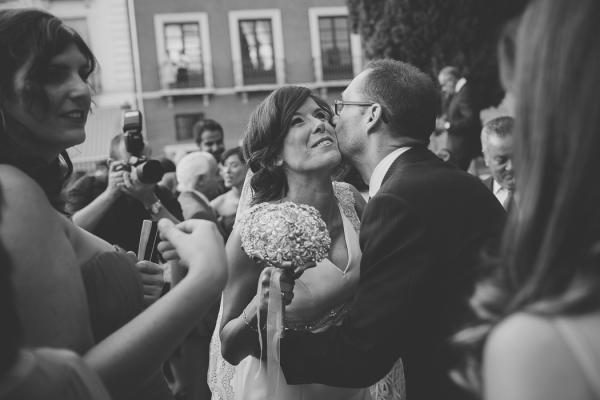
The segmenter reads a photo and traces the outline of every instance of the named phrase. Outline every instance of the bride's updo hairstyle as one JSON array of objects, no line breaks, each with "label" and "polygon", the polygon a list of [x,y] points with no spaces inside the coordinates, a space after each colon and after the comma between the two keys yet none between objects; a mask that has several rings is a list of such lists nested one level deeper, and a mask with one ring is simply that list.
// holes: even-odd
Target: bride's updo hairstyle
[{"label": "bride's updo hairstyle", "polygon": [[[61,53],[71,44],[75,44],[88,61],[90,74],[97,68],[97,62],[92,52],[78,33],[54,16],[42,10],[30,8],[0,10],[0,112],[4,103],[11,98],[21,98],[33,118],[35,119],[34,106],[40,105],[43,112],[47,110],[49,100],[43,87],[50,61],[57,55]],[[62,213],[64,204],[60,197],[63,184],[72,173],[73,167],[67,152],[63,151],[59,157],[49,164],[45,160],[30,154],[24,154],[12,145],[7,131],[15,129],[5,112],[0,118],[0,164],[11,164],[25,172],[41,186],[54,207]],[[17,72],[24,66],[26,67],[19,90],[14,86]]]},{"label": "bride's updo hairstyle", "polygon": [[280,153],[294,114],[309,98],[313,99],[318,106],[326,112],[330,121],[333,116],[333,112],[330,106],[323,100],[304,87],[292,86],[287,86],[278,89],[273,92],[255,109],[251,115],[247,129],[244,135],[242,149],[246,165],[254,174],[251,181],[251,186],[254,192],[252,204],[275,201],[284,197],[288,190],[287,178],[283,167],[276,165],[277,158]]}]

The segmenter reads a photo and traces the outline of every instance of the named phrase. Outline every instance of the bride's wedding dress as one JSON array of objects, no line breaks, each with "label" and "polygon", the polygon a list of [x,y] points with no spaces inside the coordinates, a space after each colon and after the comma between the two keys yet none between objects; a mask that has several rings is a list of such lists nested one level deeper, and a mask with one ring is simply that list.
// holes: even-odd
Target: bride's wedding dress
[{"label": "bride's wedding dress", "polygon": [[[309,269],[296,281],[293,301],[285,310],[285,325],[287,329],[317,331],[327,330],[331,326],[340,324],[352,306],[352,300],[359,277],[361,254],[359,243],[360,222],[354,207],[354,197],[347,184],[334,182],[334,190],[342,216],[346,244],[348,251],[348,264],[344,266],[337,266],[327,259],[319,262],[315,268]],[[261,361],[251,355],[235,366],[228,364],[221,356],[221,349],[218,328],[221,322],[221,309],[211,343],[208,382],[214,400],[254,400],[267,398],[267,388],[266,359]],[[279,383],[275,399],[284,400],[364,400],[370,399],[385,400],[390,399],[405,400],[404,377],[400,359],[390,373],[382,381],[370,388],[340,388],[317,384],[287,385],[283,373],[279,369]]]}]

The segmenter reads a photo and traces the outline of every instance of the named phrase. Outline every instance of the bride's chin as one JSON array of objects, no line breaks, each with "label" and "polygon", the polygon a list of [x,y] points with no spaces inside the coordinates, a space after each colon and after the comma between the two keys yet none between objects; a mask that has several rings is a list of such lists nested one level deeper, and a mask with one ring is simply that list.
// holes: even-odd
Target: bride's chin
[{"label": "bride's chin", "polygon": [[338,152],[337,156],[330,156],[326,162],[324,162],[324,168],[325,168],[329,170],[336,168],[341,162],[341,156]]}]

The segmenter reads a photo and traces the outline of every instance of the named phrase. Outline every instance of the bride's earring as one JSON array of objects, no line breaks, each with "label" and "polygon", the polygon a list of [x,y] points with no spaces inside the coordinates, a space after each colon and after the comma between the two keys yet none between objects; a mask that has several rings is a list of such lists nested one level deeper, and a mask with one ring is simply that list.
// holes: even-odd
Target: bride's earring
[{"label": "bride's earring", "polygon": [[280,158],[278,156],[274,163],[275,166],[282,166],[283,164],[283,160]]}]

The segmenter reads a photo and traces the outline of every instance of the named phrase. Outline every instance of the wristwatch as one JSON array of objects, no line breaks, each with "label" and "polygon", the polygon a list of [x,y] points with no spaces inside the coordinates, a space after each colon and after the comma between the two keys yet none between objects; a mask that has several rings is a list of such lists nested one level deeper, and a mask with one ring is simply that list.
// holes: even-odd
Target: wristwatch
[{"label": "wristwatch", "polygon": [[157,201],[146,208],[152,215],[157,215],[160,211],[163,206],[160,200],[157,200]]}]

